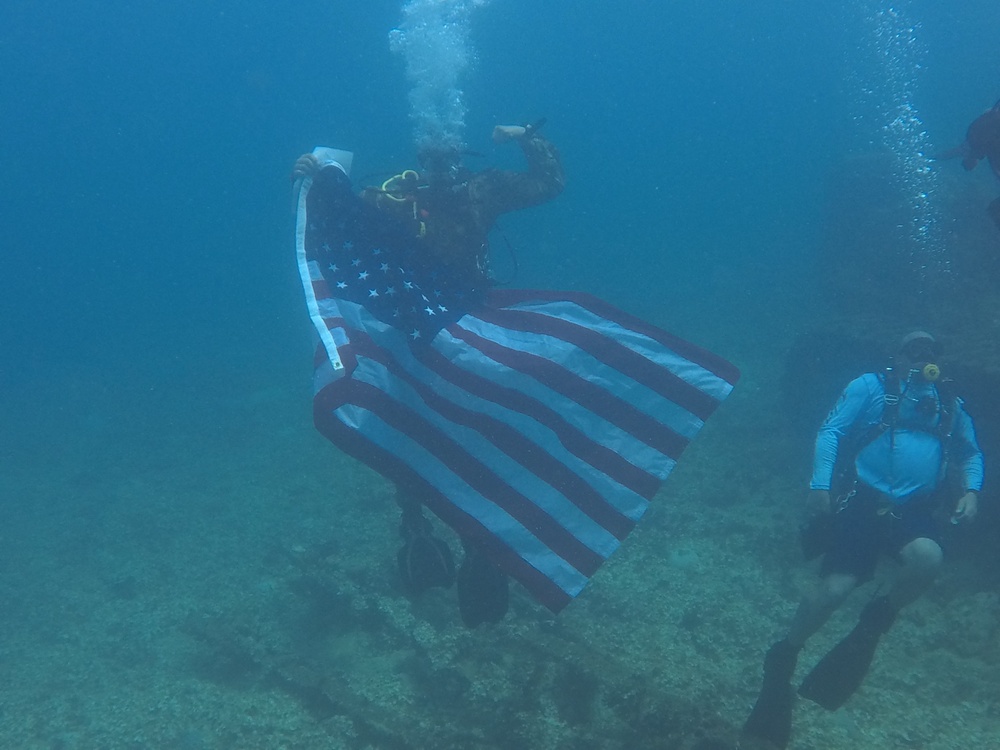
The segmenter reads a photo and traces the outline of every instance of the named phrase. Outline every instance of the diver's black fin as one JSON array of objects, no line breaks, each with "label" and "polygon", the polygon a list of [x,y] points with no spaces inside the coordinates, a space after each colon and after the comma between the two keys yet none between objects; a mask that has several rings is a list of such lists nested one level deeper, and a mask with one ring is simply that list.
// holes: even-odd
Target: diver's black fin
[{"label": "diver's black fin", "polygon": [[744,738],[750,737],[766,741],[778,748],[786,748],[789,742],[791,733],[794,691],[791,685],[791,678],[795,670],[799,649],[794,647],[785,639],[771,646],[767,653],[764,663],[764,678],[761,690],[751,713],[744,725],[742,732]]},{"label": "diver's black fin", "polygon": [[404,588],[409,595],[418,596],[428,589],[434,587],[450,588],[455,578],[455,569],[454,560],[450,549],[446,542],[433,536],[429,531],[423,532],[415,531],[404,535],[404,546],[398,551],[397,560],[400,574]]},{"label": "diver's black fin", "polygon": [[509,603],[508,577],[473,544],[467,544],[465,557],[457,575],[457,590],[460,613],[464,624],[471,629],[485,622],[497,623],[505,616]]},{"label": "diver's black fin", "polygon": [[871,601],[862,612],[858,623],[852,631],[822,658],[804,680],[799,690],[800,695],[831,711],[839,709],[854,693],[862,683],[868,672],[881,636],[888,630],[895,618],[896,612],[889,604],[887,597],[881,597]]}]

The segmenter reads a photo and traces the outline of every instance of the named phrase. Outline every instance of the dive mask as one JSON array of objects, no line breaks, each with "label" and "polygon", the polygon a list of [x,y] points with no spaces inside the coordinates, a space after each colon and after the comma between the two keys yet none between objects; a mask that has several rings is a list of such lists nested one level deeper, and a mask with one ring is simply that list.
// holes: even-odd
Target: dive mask
[{"label": "dive mask", "polygon": [[918,337],[903,346],[902,353],[913,365],[911,372],[918,372],[924,380],[932,383],[937,381],[941,374],[940,367],[936,364],[936,360],[940,356],[941,348],[938,342],[928,337]]}]

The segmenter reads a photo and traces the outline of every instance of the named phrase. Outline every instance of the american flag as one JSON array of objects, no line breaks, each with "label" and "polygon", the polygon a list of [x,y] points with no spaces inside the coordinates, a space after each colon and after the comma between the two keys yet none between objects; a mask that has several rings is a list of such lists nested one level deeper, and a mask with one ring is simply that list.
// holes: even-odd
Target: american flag
[{"label": "american flag", "polygon": [[414,239],[353,193],[348,177],[334,166],[304,179],[298,191],[297,258],[309,310],[320,339],[315,366],[314,416],[317,428],[338,447],[418,495],[423,503],[461,536],[471,540],[554,613],[569,603],[628,535],[690,441],[736,383],[740,372],[730,363],[586,294],[481,288],[428,263]]}]

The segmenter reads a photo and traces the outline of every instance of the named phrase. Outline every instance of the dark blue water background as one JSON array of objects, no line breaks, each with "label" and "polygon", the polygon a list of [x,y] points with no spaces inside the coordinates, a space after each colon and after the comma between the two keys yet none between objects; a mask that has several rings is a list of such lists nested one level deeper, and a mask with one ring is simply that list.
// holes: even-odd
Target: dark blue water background
[{"label": "dark blue water background", "polygon": [[[398,2],[335,3],[181,2],[154,6],[117,0],[98,4],[11,0],[0,11],[0,241],[5,265],[0,280],[2,369],[7,388],[55,369],[97,364],[109,379],[126,372],[154,378],[167,361],[258,360],[250,351],[289,354],[289,340],[308,339],[290,250],[289,165],[297,154],[320,142],[356,150],[358,174],[383,172],[413,163],[402,60],[388,51],[387,32],[401,20]],[[562,148],[571,185],[559,202],[503,223],[521,262],[520,284],[589,289],[646,315],[738,327],[740,311],[803,285],[821,228],[826,175],[832,164],[871,134],[856,132],[849,75],[872,64],[863,52],[865,4],[596,2],[568,5],[498,0],[475,14],[473,36],[479,59],[465,81],[469,146],[486,154],[481,163],[518,164],[516,150],[494,148],[488,138],[493,123],[548,117],[547,132]],[[916,103],[935,141],[957,142],[970,118],[997,99],[1000,56],[990,32],[999,18],[995,4],[976,0],[951,11],[926,1],[906,5],[927,50]]]}]

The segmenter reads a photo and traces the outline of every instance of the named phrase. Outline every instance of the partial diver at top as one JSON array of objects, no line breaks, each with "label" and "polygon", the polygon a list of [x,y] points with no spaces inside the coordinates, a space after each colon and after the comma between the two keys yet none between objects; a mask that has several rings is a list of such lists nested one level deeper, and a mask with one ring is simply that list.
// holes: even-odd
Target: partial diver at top
[{"label": "partial diver at top", "polygon": [[[995,176],[1000,180],[1000,100],[992,107],[973,121],[968,127],[965,140],[957,146],[935,157],[940,160],[961,158],[963,167],[968,171],[973,170],[983,158],[988,161]],[[990,203],[986,212],[1000,229],[1000,197]]]}]

